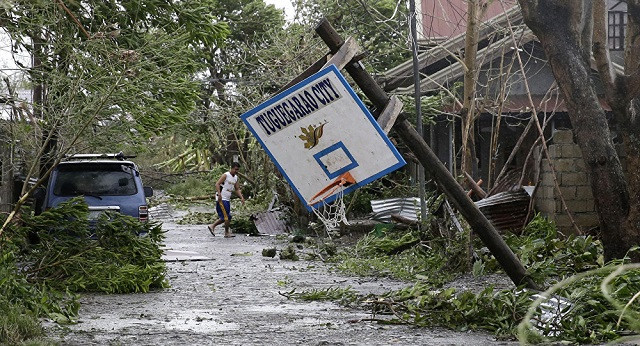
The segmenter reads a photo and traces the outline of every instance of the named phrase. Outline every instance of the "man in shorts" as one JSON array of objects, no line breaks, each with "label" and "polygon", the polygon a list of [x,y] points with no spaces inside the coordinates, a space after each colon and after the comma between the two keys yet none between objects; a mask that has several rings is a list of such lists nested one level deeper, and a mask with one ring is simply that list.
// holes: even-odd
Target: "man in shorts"
[{"label": "man in shorts", "polygon": [[245,200],[239,187],[238,180],[238,173],[240,166],[238,162],[233,162],[230,169],[221,176],[216,183],[216,209],[219,219],[212,224],[207,226],[210,232],[214,237],[214,228],[223,223],[225,229],[224,238],[234,237],[230,231],[229,227],[231,218],[230,207],[230,201],[233,190],[241,198],[241,202],[244,204]]}]

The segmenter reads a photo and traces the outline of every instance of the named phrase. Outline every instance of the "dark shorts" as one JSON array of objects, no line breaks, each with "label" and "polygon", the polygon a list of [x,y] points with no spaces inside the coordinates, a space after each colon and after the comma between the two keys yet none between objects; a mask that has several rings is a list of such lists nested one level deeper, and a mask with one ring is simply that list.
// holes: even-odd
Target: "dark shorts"
[{"label": "dark shorts", "polygon": [[220,202],[216,202],[216,210],[220,220],[231,220],[230,205],[230,201],[223,200]]}]

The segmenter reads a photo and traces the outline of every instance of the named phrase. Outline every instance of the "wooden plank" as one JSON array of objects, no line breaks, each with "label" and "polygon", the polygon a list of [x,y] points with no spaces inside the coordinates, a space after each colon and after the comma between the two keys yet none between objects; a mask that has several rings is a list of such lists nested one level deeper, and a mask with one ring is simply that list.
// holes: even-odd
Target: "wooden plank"
[{"label": "wooden plank", "polygon": [[344,68],[358,53],[360,49],[356,41],[352,38],[348,37],[338,50],[326,63],[323,68],[327,67],[333,64],[340,70]]},{"label": "wooden plank", "polygon": [[403,108],[403,104],[397,96],[393,95],[389,100],[385,107],[383,111],[378,118],[377,121],[380,126],[386,135],[388,134],[402,110]]},{"label": "wooden plank", "polygon": [[[406,119],[396,122],[395,129],[410,150],[414,153],[425,169],[436,181],[448,198],[460,212],[483,242],[488,248],[513,282],[517,285],[524,285],[529,288],[540,289],[537,285],[527,274],[522,264],[493,226],[466,194],[466,193],[456,180],[410,123]],[[348,64],[345,69],[373,104],[380,108],[384,108],[388,102],[389,98],[385,91],[377,84],[373,78],[364,68],[362,64]],[[344,41],[327,20],[323,18],[316,27],[316,32],[332,51],[337,51]]]}]

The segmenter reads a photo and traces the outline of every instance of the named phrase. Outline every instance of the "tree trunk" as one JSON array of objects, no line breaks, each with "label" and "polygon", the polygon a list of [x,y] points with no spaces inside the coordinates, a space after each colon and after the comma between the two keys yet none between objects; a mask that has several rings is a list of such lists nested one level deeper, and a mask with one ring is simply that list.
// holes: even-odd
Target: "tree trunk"
[{"label": "tree trunk", "polygon": [[599,217],[603,244],[606,259],[622,258],[631,246],[638,244],[640,240],[637,227],[626,228],[626,221],[630,206],[628,187],[618,155],[613,144],[604,110],[601,106],[590,77],[591,38],[592,30],[591,1],[537,0],[519,0],[521,5],[526,23],[540,40],[566,104],[576,140],[581,149]]},{"label": "tree trunk", "polygon": [[625,131],[621,131],[623,139],[626,157],[625,173],[628,184],[630,199],[630,208],[628,217],[623,227],[629,230],[635,230],[640,234],[640,118],[640,97],[637,90],[640,80],[638,76],[640,72],[640,0],[628,0],[627,4],[629,13],[625,46],[625,75],[635,77],[625,80],[629,87],[617,88],[618,94],[616,98],[628,97],[628,103],[624,106],[625,116],[623,124]]},{"label": "tree trunk", "polygon": [[[640,173],[639,169],[640,165],[640,137],[637,135],[640,134],[640,123],[637,120],[629,122],[630,127],[623,134],[624,149],[626,154],[626,167],[625,171],[629,190],[630,204],[629,213],[622,227],[635,237],[627,236],[626,242],[631,245],[640,245],[638,235],[640,228]],[[636,101],[635,111],[639,115],[640,109]]]}]

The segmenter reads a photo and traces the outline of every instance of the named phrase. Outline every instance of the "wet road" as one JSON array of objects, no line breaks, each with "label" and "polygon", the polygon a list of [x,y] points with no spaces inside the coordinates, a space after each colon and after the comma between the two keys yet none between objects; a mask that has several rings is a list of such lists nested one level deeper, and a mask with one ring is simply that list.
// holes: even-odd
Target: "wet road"
[{"label": "wet road", "polygon": [[298,291],[349,286],[360,293],[379,293],[403,287],[405,283],[383,279],[350,277],[331,272],[322,262],[300,260],[295,262],[261,256],[263,248],[276,247],[281,250],[286,243],[273,237],[248,237],[240,235],[234,238],[212,237],[203,225],[178,225],[174,222],[179,213],[171,213],[164,221],[163,227],[167,232],[166,245],[169,250],[194,252],[210,259],[198,261],[167,262],[170,289],[143,294],[110,295],[98,294],[83,295],[78,324],[62,327],[49,324],[48,328],[53,338],[65,345],[96,345],[115,344],[138,345],[285,345],[291,344],[318,345],[503,345],[512,343],[498,342],[490,334],[457,332],[444,329],[426,329],[407,326],[384,325],[373,322],[359,321],[372,316],[361,309],[343,307],[333,302],[305,302],[287,299],[278,292]]}]

